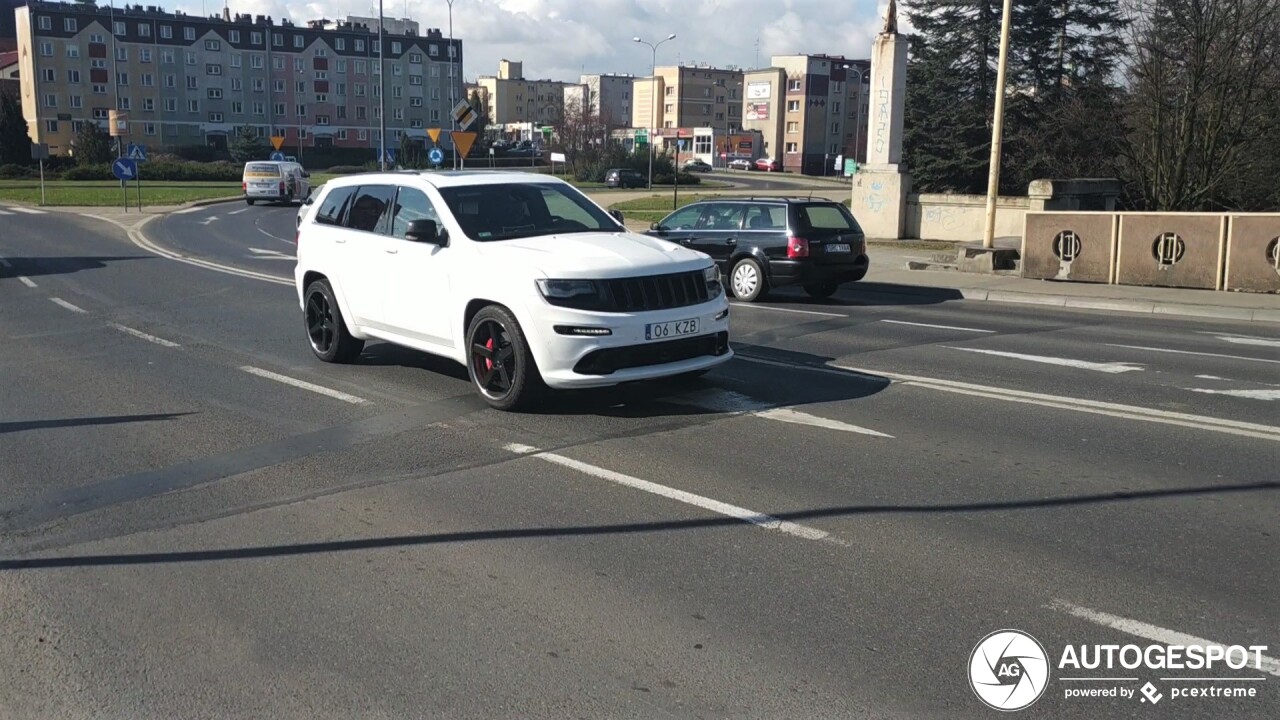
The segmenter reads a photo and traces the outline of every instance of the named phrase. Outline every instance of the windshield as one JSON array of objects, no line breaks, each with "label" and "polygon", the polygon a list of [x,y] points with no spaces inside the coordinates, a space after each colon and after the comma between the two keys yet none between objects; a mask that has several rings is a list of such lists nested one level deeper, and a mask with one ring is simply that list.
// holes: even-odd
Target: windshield
[{"label": "windshield", "polygon": [[440,194],[464,233],[473,240],[487,242],[545,235],[600,231],[615,232],[622,229],[618,222],[571,186],[558,183],[504,183],[439,188]]}]

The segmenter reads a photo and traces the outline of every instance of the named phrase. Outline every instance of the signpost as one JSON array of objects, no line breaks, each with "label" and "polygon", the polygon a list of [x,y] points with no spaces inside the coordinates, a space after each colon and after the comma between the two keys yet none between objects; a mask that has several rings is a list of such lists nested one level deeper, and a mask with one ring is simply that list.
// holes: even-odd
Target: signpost
[{"label": "signpost", "polygon": [[[118,158],[123,157],[124,145],[123,138],[129,135],[128,113],[115,110],[108,110],[109,134],[115,140]],[[123,208],[127,213],[127,186],[122,178],[121,183]],[[134,164],[131,177],[136,174],[136,164]]]},{"label": "signpost", "polygon": [[857,160],[853,158],[844,158],[844,174],[847,178],[857,174],[859,167]]},{"label": "signpost", "polygon": [[278,150],[271,152],[269,160],[278,162],[282,162],[286,160],[286,157],[284,153]]},{"label": "signpost", "polygon": [[46,203],[45,189],[44,168],[43,163],[49,156],[49,148],[48,144],[42,143],[33,143],[31,146],[31,158],[39,161],[41,188],[41,207]]},{"label": "signpost", "polygon": [[[478,116],[466,100],[460,100],[452,111],[452,117],[463,132],[474,123]],[[462,151],[461,156],[458,155],[457,140],[458,131],[450,131],[454,141],[454,155],[456,167],[461,157],[463,167],[465,163],[465,157],[474,139],[475,133],[469,133],[472,137],[472,141],[467,142],[466,148]]]},{"label": "signpost", "polygon": [[112,166],[112,173],[121,183],[122,190],[123,206],[127,213],[127,181],[137,178],[137,161],[129,158],[121,157],[115,160]]},{"label": "signpost", "polygon": [[444,162],[444,152],[438,147],[433,147],[428,153],[428,158],[431,163],[437,167],[438,167]]},{"label": "signpost", "polygon": [[455,149],[455,157],[461,158],[461,167],[465,168],[465,157],[469,152],[477,137],[477,132],[451,131],[450,135]]},{"label": "signpost", "polygon": [[[137,164],[147,161],[147,149],[145,145],[130,143],[128,146],[125,157],[132,160]],[[140,165],[135,168],[135,181],[137,193],[137,206],[140,211],[142,207],[141,192]]]},{"label": "signpost", "polygon": [[270,140],[273,147],[276,151],[280,151],[282,147],[285,137],[283,136],[271,136]]}]

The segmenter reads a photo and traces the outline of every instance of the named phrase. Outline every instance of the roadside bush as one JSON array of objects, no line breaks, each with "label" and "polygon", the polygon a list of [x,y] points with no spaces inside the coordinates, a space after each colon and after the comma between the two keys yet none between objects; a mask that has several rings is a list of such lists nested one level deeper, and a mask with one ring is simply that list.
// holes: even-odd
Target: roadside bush
[{"label": "roadside bush", "polygon": [[141,165],[140,172],[144,182],[149,180],[179,182],[224,182],[241,180],[244,166],[226,162],[199,163],[193,162],[149,162]]},{"label": "roadside bush", "polygon": [[366,171],[366,166],[346,165],[337,165],[327,169],[325,172],[336,175],[343,175],[360,173]]},{"label": "roadside bush", "polygon": [[[673,177],[669,170],[663,174],[658,174],[655,166],[655,173],[653,180],[653,185],[673,185]],[[689,173],[681,172],[678,177],[679,184],[682,186],[689,185],[698,185],[701,181],[700,177]]]},{"label": "roadside bush", "polygon": [[14,164],[5,164],[0,166],[0,178],[7,179],[24,179],[38,177],[38,169]]},{"label": "roadside bush", "polygon": [[112,174],[110,165],[106,164],[85,164],[70,168],[63,172],[62,179],[72,181],[87,181],[110,180],[114,179]]}]

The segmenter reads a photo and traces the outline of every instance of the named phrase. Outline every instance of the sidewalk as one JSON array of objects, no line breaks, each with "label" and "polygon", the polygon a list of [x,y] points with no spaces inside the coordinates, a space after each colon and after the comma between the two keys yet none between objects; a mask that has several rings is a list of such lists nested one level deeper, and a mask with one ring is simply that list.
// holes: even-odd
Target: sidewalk
[{"label": "sidewalk", "polygon": [[907,261],[929,260],[930,252],[888,247],[874,242],[867,251],[872,263],[865,280],[845,288],[860,296],[890,298],[912,296],[923,302],[959,299],[1174,316],[1280,323],[1280,295],[1169,288],[1063,282],[1028,279],[1010,275],[990,275],[941,270],[909,270]]}]

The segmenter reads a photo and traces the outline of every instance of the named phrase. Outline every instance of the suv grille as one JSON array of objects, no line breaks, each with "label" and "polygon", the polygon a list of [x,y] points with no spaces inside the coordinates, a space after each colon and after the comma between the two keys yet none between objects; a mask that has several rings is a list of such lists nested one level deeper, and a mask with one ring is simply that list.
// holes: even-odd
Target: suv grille
[{"label": "suv grille", "polygon": [[665,275],[600,281],[605,291],[605,307],[617,312],[635,312],[670,309],[703,303],[710,299],[708,288],[702,270]]},{"label": "suv grille", "polygon": [[728,352],[728,332],[719,333],[648,344],[595,350],[584,356],[574,367],[576,373],[588,375],[608,375],[622,369],[664,364],[706,356],[719,356]]}]

